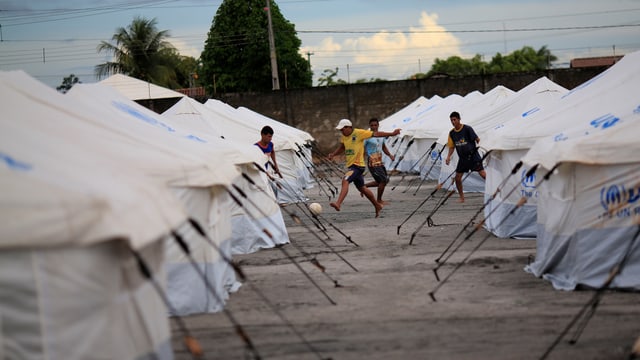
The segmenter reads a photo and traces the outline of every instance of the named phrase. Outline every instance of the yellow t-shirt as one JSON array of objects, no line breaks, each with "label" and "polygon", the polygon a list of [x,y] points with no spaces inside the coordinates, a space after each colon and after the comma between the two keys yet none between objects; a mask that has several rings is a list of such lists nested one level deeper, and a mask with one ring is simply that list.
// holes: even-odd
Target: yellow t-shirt
[{"label": "yellow t-shirt", "polygon": [[373,137],[373,131],[369,130],[360,129],[354,128],[352,133],[348,136],[341,136],[341,143],[344,144],[345,149],[346,167],[353,165],[364,167],[365,166],[364,157],[364,140]]}]

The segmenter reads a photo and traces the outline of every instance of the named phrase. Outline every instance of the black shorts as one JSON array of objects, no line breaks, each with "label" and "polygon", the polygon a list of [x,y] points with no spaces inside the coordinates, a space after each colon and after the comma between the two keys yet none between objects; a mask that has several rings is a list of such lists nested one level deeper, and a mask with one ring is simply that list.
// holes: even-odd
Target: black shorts
[{"label": "black shorts", "polygon": [[347,182],[352,183],[359,189],[360,188],[365,185],[364,184],[364,178],[363,174],[365,169],[366,168],[354,165],[352,165],[347,169],[349,169],[345,175],[344,178]]},{"label": "black shorts", "polygon": [[371,167],[370,165],[369,170],[370,172],[375,181],[379,184],[383,183],[385,184],[389,182],[389,178],[385,167],[383,166],[375,166]]},{"label": "black shorts", "polygon": [[471,171],[480,171],[484,169],[480,155],[476,152],[472,155],[459,158],[456,170],[457,173],[465,173]]}]

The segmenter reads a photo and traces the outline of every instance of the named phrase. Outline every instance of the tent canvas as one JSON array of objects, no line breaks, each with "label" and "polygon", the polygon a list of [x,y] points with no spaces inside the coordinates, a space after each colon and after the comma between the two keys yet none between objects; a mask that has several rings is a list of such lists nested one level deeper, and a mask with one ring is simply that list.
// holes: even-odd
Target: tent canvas
[{"label": "tent canvas", "polygon": [[[118,163],[109,160],[104,151],[82,147],[75,139],[97,135],[86,128],[66,126],[78,120],[78,114],[50,100],[63,96],[21,72],[0,73],[3,115],[0,119],[0,159],[0,209],[3,224],[0,228],[0,306],[2,352],[6,358],[80,359],[96,357],[113,358],[150,358],[171,359],[173,355],[165,307],[152,285],[141,276],[129,248],[135,248],[146,261],[154,277],[161,280],[163,249],[159,237],[186,219],[181,207],[162,184],[137,172],[126,159]],[[112,174],[119,174],[115,182]]]},{"label": "tent canvas", "polygon": [[414,119],[417,114],[429,104],[437,101],[436,99],[442,100],[439,96],[429,99],[423,96],[421,96],[401,109],[379,121],[379,127],[380,131],[390,132],[397,128],[403,128]]},{"label": "tent canvas", "polygon": [[131,100],[162,99],[163,98],[178,98],[185,97],[186,95],[145,81],[122,74],[115,74],[99,82],[100,84],[107,85],[117,90],[127,98]]},{"label": "tent canvas", "polygon": [[[172,237],[166,238],[167,254],[165,266],[168,280],[167,285],[168,296],[174,306],[170,315],[184,315],[196,313],[220,311],[231,291],[235,291],[239,286],[234,273],[224,259],[218,252],[222,251],[226,257],[230,258],[233,241],[231,227],[231,217],[227,209],[234,204],[224,190],[240,174],[228,159],[240,158],[247,162],[251,160],[250,156],[211,141],[208,142],[197,134],[175,126],[169,121],[161,116],[126,98],[109,87],[99,84],[81,84],[65,95],[85,104],[90,104],[94,112],[103,114],[102,119],[106,119],[104,126],[142,135],[145,139],[135,139],[141,143],[150,143],[158,147],[170,147],[173,152],[196,159],[207,167],[219,166],[220,171],[214,176],[207,175],[197,183],[176,184],[171,187],[172,192],[178,197],[191,218],[199,222],[219,249],[214,248],[189,226],[184,226],[176,230],[190,247],[197,264],[215,290],[217,295],[212,294],[192,267],[189,259],[177,245]],[[173,172],[181,172],[177,168]]]},{"label": "tent canvas", "polygon": [[[254,182],[262,185],[262,190],[256,189],[243,178],[236,182],[236,186],[240,187],[250,197],[250,201],[244,208],[235,203],[230,204],[226,211],[231,214],[232,232],[232,254],[244,254],[257,251],[262,248],[271,248],[279,244],[289,243],[288,235],[282,214],[271,189],[267,184],[267,179],[265,175],[258,172],[251,163],[263,157],[262,152],[248,140],[248,136],[253,134],[248,126],[242,127],[227,124],[219,114],[190,98],[183,98],[173,106],[163,113],[163,118],[174,127],[184,129],[207,141],[216,140],[220,143],[220,137],[224,137],[223,144],[254,154],[252,162],[241,162],[237,164],[244,174],[252,178]],[[269,236],[263,229],[268,229]]]},{"label": "tent canvas", "polygon": [[[485,200],[489,199],[504,179],[508,179],[502,186],[502,190],[485,208],[485,227],[498,237],[531,238],[536,236],[535,220],[536,216],[536,201],[538,193],[534,186],[537,182],[536,177],[525,177],[529,167],[522,167],[517,174],[510,175],[511,171],[528,149],[520,147],[502,147],[503,134],[509,129],[520,129],[526,131],[565,94],[569,91],[545,77],[541,77],[519,91],[498,107],[491,110],[475,123],[474,128],[481,139],[480,146],[487,151],[491,150],[486,161],[486,169]],[[515,214],[507,216],[524,195],[528,202],[521,206]]]},{"label": "tent canvas", "polygon": [[[380,131],[390,132],[398,128],[403,130],[413,121],[419,116],[433,108],[437,102],[442,100],[440,96],[435,96],[429,99],[421,96],[397,112],[380,121],[379,126]],[[385,165],[389,170],[395,170],[409,172],[413,168],[419,168],[419,162],[421,162],[423,154],[418,154],[417,150],[412,146],[408,148],[409,137],[404,137],[402,135],[386,142],[388,149],[398,158],[393,162],[387,157],[383,158]],[[407,161],[401,161],[407,158]]]},{"label": "tent canvas", "polygon": [[[284,177],[283,181],[286,182],[285,188],[294,189],[300,189],[291,194],[292,191],[285,191],[282,195],[278,194],[280,203],[289,203],[302,201],[306,201],[306,198],[301,190],[312,188],[314,183],[313,177],[314,167],[311,148],[314,138],[307,132],[295,128],[270,118],[245,107],[238,107],[237,111],[245,120],[253,119],[257,122],[257,126],[270,125],[276,133],[286,135],[292,146],[284,152],[282,148],[277,154],[277,157],[280,170]],[[281,154],[289,158],[284,161],[280,160]]]},{"label": "tent canvas", "polygon": [[637,232],[640,221],[640,151],[636,133],[640,119],[640,103],[634,94],[640,75],[640,51],[627,55],[618,63],[594,79],[582,85],[566,97],[563,106],[549,115],[549,119],[575,119],[574,125],[537,140],[523,158],[526,164],[539,164],[547,170],[560,163],[555,173],[541,187],[537,222],[538,232],[536,261],[526,267],[528,271],[551,281],[555,288],[572,289],[579,285],[598,287],[602,285],[613,267],[628,253],[629,258],[621,274],[616,277],[610,287],[640,289],[640,246],[636,237],[634,247],[629,248]]},{"label": "tent canvas", "polygon": [[[439,155],[439,149],[429,150],[441,132],[450,126],[448,119],[450,109],[455,107],[465,98],[456,94],[452,94],[436,102],[430,104],[425,108],[421,108],[413,120],[403,127],[400,135],[404,144],[404,148],[397,149],[399,153],[405,154],[402,160],[398,162],[397,169],[403,172],[419,173],[422,178],[437,179],[440,171],[441,159]],[[429,167],[431,169],[428,174],[426,172]],[[446,113],[444,119],[441,115]],[[435,161],[434,167],[430,165]]]},{"label": "tent canvas", "polygon": [[603,285],[614,267],[622,260],[624,256],[629,256],[619,275],[615,277],[610,287],[636,290],[640,290],[640,241],[637,237],[640,219],[640,202],[637,195],[640,191],[640,159],[634,163],[624,164],[600,164],[568,163],[562,165],[539,189],[536,252],[535,260],[524,269],[537,277],[542,277],[551,282],[555,289],[572,290],[580,286],[597,288]]},{"label": "tent canvas", "polygon": [[[467,124],[475,128],[475,123],[480,121],[483,115],[507,101],[515,92],[503,86],[498,85],[482,96],[473,98],[468,101],[462,102],[458,108],[450,110],[460,112],[462,124]],[[458,159],[456,152],[454,150],[449,166],[442,161],[438,179],[439,183],[447,183],[448,189],[454,190],[453,179],[453,172],[455,171]],[[475,171],[464,178],[464,192],[484,192],[485,186],[485,180],[480,177]],[[438,150],[447,144],[450,128],[441,133],[436,142]],[[446,156],[448,149],[444,148],[443,152]]]},{"label": "tent canvas", "polygon": [[[284,178],[274,177],[281,184],[280,188],[273,188],[280,204],[285,204],[306,201],[303,190],[310,187],[312,183],[310,178],[312,167],[310,148],[304,146],[314,140],[310,134],[287,125],[243,107],[237,109],[218,100],[210,99],[204,104],[214,118],[219,128],[231,138],[239,142],[254,145],[260,138],[261,129],[266,125],[271,126],[274,130],[274,135],[272,140],[276,154],[277,164]],[[267,163],[270,159],[265,155],[261,163],[264,169],[270,169]]]}]

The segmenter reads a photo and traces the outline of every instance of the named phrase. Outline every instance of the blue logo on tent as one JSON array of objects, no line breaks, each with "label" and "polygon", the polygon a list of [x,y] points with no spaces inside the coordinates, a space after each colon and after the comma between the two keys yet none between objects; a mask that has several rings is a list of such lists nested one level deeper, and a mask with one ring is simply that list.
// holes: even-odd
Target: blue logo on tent
[{"label": "blue logo on tent", "polygon": [[421,111],[416,114],[416,118],[420,117],[422,115],[432,109],[437,105],[435,104],[429,106],[428,107]]},{"label": "blue logo on tent", "polygon": [[602,188],[600,194],[600,200],[602,205],[605,210],[609,210],[611,208],[616,208],[625,202],[624,199],[626,191],[625,192],[624,186],[613,185],[611,186]]},{"label": "blue logo on tent", "polygon": [[613,126],[617,123],[618,123],[620,119],[611,114],[607,114],[590,121],[590,125],[596,128],[600,128],[605,129]]},{"label": "blue logo on tent", "polygon": [[564,141],[568,139],[568,136],[563,133],[558,133],[560,134],[555,135],[553,139],[554,141],[555,142]]},{"label": "blue logo on tent", "polygon": [[411,117],[407,117],[402,120],[403,123],[407,123],[407,122],[411,121],[412,118]]},{"label": "blue logo on tent", "polygon": [[524,169],[521,174],[521,181],[522,189],[520,190],[521,196],[529,198],[536,198],[539,196],[539,192],[536,189],[536,176],[535,171],[532,175],[527,176],[528,169]]},{"label": "blue logo on tent", "polygon": [[620,213],[622,208],[628,205],[638,202],[640,199],[640,184],[630,188],[625,187],[623,184],[614,184],[616,185],[605,186],[601,189],[600,196],[600,202],[604,209],[608,211],[615,210]]},{"label": "blue logo on tent", "polygon": [[128,105],[117,101],[113,101],[112,104],[118,109],[147,123],[164,129],[170,132],[174,132],[177,131],[170,126],[155,118],[147,115]]},{"label": "blue logo on tent", "polygon": [[539,111],[541,109],[537,107],[534,108],[529,110],[523,113],[522,116],[523,118],[528,116],[534,113]]},{"label": "blue logo on tent", "polygon": [[4,163],[5,163],[8,168],[12,170],[24,171],[28,171],[32,169],[32,165],[15,159],[9,155],[1,153],[0,154],[0,160]]},{"label": "blue logo on tent", "polygon": [[521,183],[523,187],[532,189],[536,188],[536,176],[535,172],[527,177],[527,171],[528,173],[529,169],[524,169],[521,174]]},{"label": "blue logo on tent", "polygon": [[623,185],[615,185],[605,186],[600,189],[600,203],[605,210],[610,211],[615,210],[620,215],[631,215],[629,208],[625,211],[623,208],[640,200],[640,184],[634,187],[628,188]]},{"label": "blue logo on tent", "polygon": [[437,158],[438,160],[438,151],[434,150],[433,150],[430,155],[431,159],[435,161]]},{"label": "blue logo on tent", "polygon": [[203,143],[207,143],[207,141],[195,135],[189,134],[189,135],[184,138],[186,138],[190,140],[193,140],[197,142]]}]

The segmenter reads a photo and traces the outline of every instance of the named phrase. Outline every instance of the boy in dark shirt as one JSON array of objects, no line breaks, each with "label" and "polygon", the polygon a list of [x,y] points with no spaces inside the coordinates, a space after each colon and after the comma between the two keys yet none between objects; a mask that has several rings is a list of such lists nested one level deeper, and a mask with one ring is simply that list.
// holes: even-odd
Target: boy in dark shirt
[{"label": "boy in dark shirt", "polygon": [[454,128],[449,132],[448,145],[448,154],[445,163],[449,165],[451,156],[455,147],[459,159],[456,169],[455,182],[460,198],[459,202],[465,202],[462,183],[462,175],[469,171],[477,171],[482,178],[486,179],[486,173],[483,167],[482,160],[477,150],[477,144],[481,141],[471,126],[460,123],[460,114],[454,111],[450,115],[450,120]]}]

